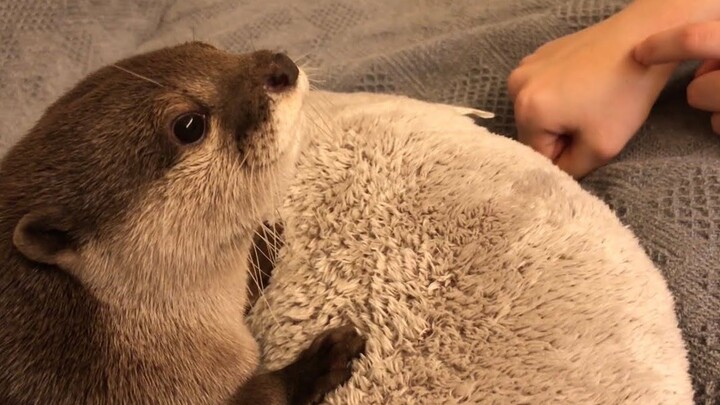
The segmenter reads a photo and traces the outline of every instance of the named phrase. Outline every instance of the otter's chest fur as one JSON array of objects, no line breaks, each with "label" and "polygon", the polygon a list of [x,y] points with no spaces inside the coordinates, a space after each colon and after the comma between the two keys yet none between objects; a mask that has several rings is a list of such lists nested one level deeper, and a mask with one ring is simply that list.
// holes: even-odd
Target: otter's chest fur
[{"label": "otter's chest fur", "polygon": [[[125,403],[142,404],[177,404],[178,397],[190,404],[218,403],[225,399],[254,372],[258,361],[258,349],[243,320],[244,291],[237,288],[246,282],[243,277],[203,296],[196,293],[171,302],[119,307],[99,300],[74,278],[60,271],[29,262],[9,252],[0,252],[5,259],[0,277],[0,308],[4,324],[0,331],[0,380],[10,382],[0,385],[0,403],[42,402],[55,404],[76,403],[77,397],[89,404]],[[236,274],[243,275],[247,270],[239,264]]]}]

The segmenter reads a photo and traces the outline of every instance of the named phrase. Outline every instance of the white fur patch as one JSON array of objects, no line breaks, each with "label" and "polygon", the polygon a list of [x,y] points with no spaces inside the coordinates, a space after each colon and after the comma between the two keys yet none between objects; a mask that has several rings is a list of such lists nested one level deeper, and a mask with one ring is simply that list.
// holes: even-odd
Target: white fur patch
[{"label": "white fur patch", "polygon": [[633,236],[602,202],[582,190],[577,183],[529,148],[479,128],[456,107],[428,104],[390,95],[313,93],[311,108],[324,111],[322,120],[310,113],[311,140],[282,211],[286,227],[286,246],[265,295],[270,308],[260,299],[248,322],[264,349],[268,367],[284,365],[320,331],[350,320],[369,338],[366,357],[358,362],[354,378],[327,399],[329,404],[455,404],[460,403],[691,404],[692,396],[686,354],[666,283]]}]

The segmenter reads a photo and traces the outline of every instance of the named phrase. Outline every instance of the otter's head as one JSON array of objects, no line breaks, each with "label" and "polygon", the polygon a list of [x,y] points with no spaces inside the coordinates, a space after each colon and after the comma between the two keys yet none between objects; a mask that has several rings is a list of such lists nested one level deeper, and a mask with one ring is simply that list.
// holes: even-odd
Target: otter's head
[{"label": "otter's head", "polygon": [[13,250],[32,264],[65,270],[101,295],[116,292],[130,296],[162,293],[161,289],[190,291],[212,280],[221,280],[219,272],[235,271],[242,266],[254,230],[263,217],[275,209],[299,151],[304,94],[309,90],[307,78],[286,55],[263,51],[240,55],[223,52],[209,45],[193,42],[132,57],[94,72],[49,107],[36,126],[7,153],[0,167],[0,221],[12,238]]}]

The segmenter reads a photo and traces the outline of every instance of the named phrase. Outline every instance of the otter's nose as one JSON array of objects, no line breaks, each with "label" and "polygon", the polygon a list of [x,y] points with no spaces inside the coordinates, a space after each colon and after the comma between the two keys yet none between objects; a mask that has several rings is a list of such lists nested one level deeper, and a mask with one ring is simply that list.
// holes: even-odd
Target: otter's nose
[{"label": "otter's nose", "polygon": [[299,73],[299,70],[295,63],[286,55],[282,53],[277,53],[272,56],[269,75],[267,79],[267,85],[269,90],[273,92],[281,92],[294,87],[297,81]]}]

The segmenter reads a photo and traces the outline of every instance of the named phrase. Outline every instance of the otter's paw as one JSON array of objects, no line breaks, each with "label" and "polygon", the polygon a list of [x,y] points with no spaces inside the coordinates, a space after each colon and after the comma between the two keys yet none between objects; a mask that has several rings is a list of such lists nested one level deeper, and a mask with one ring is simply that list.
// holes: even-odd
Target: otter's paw
[{"label": "otter's paw", "polygon": [[347,325],[325,331],[316,337],[308,348],[301,353],[295,362],[288,366],[286,376],[289,381],[295,381],[293,393],[293,404],[315,404],[320,402],[324,396],[344,383],[352,376],[352,361],[364,353],[366,339],[358,334],[353,326]]}]

